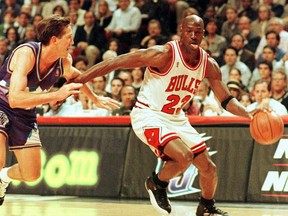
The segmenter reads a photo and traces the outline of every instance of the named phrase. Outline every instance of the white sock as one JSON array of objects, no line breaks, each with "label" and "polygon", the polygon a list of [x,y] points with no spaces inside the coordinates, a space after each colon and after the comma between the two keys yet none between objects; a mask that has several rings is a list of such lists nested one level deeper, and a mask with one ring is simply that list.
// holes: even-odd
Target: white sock
[{"label": "white sock", "polygon": [[8,175],[8,173],[7,173],[10,168],[11,167],[7,167],[3,168],[0,172],[0,179],[5,182],[8,183],[9,183],[14,179],[11,179]]}]

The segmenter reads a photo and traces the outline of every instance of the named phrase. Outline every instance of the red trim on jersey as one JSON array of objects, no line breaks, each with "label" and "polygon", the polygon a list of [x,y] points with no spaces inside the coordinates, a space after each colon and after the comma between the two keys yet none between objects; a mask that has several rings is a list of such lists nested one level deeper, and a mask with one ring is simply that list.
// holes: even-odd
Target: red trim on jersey
[{"label": "red trim on jersey", "polygon": [[202,142],[192,147],[191,149],[194,154],[197,153],[202,152],[207,149],[207,147],[204,141],[202,141]]},{"label": "red trim on jersey", "polygon": [[200,56],[199,54],[200,58],[196,66],[193,66],[195,67],[188,65],[190,64],[187,64],[183,56],[181,49],[179,45],[179,41],[176,41],[176,45],[178,49],[180,56],[181,59],[184,66],[189,69],[192,70],[197,70],[201,64],[203,55],[203,52],[201,48],[199,48]]},{"label": "red trim on jersey", "polygon": [[174,139],[181,138],[174,132],[172,133],[170,133],[165,135],[161,138],[161,142],[160,145],[162,146],[166,144],[170,141]]},{"label": "red trim on jersey", "polygon": [[[147,107],[149,107],[149,105],[145,103],[138,100],[137,100],[135,104],[135,106],[137,106],[137,102],[138,103]],[[139,106],[138,105],[138,107],[139,107]]]},{"label": "red trim on jersey", "polygon": [[170,44],[170,42],[166,43],[171,47],[172,51],[172,60],[171,60],[169,68],[164,72],[159,73],[161,72],[154,70],[153,69],[153,68],[149,66],[147,68],[150,72],[156,74],[160,76],[164,76],[168,74],[171,70],[172,66],[173,67],[175,59],[175,51],[173,45]]},{"label": "red trim on jersey", "polygon": [[204,61],[203,70],[203,78],[202,76],[203,80],[206,76],[207,67],[208,61],[208,54],[206,53]]}]

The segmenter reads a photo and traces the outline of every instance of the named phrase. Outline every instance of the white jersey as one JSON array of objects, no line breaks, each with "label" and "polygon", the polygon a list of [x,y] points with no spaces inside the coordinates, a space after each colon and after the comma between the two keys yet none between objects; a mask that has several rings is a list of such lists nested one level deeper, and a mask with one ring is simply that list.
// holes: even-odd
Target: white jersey
[{"label": "white jersey", "polygon": [[148,106],[151,110],[160,111],[172,115],[176,115],[182,112],[182,108],[192,99],[195,94],[197,90],[199,85],[205,76],[206,67],[208,59],[208,54],[200,48],[200,56],[198,64],[196,66],[192,67],[187,64],[184,59],[178,41],[171,41],[167,43],[172,47],[173,57],[172,62],[169,62],[170,66],[169,66],[168,70],[160,73],[152,68],[147,66],[145,73],[143,83],[137,98],[136,107],[147,108]]}]

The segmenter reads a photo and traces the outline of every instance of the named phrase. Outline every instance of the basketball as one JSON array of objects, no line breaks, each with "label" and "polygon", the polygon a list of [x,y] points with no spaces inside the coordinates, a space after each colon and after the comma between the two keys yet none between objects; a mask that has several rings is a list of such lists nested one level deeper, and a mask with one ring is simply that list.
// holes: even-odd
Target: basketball
[{"label": "basketball", "polygon": [[260,144],[265,145],[269,145],[273,144],[279,140],[283,134],[284,130],[284,124],[282,118],[274,112],[266,111],[261,111],[256,113],[253,117],[252,121],[250,123],[250,132],[252,137]]}]

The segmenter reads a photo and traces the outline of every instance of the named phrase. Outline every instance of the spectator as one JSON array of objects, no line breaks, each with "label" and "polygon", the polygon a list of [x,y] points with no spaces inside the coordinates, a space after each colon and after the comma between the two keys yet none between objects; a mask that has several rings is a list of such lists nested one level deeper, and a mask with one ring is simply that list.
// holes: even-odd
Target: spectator
[{"label": "spectator", "polygon": [[226,11],[226,19],[227,19],[223,24],[221,30],[221,35],[225,37],[227,41],[229,41],[232,35],[238,31],[237,28],[238,15],[237,8],[236,8],[232,6],[227,6]]},{"label": "spectator", "polygon": [[4,21],[4,22],[0,24],[0,36],[5,36],[5,34],[8,28],[14,25],[15,19],[14,12],[11,10],[7,10],[6,12],[5,10],[4,19],[3,17]]},{"label": "spectator", "polygon": [[250,106],[248,105],[252,104],[252,100],[250,96],[247,92],[242,92],[240,96],[240,98],[239,102],[245,107]]},{"label": "spectator", "polygon": [[153,19],[157,20],[161,23],[162,33],[165,35],[171,34],[170,29],[170,22],[169,22],[171,14],[170,13],[170,7],[168,1],[164,0],[160,0],[156,1],[152,0],[145,0],[145,2],[140,9],[141,13],[141,18],[142,20],[140,30],[138,37],[141,38],[146,37],[144,36],[148,34],[147,30],[148,28],[148,22]]},{"label": "spectator", "polygon": [[242,92],[242,90],[239,82],[237,81],[239,80],[230,80],[227,82],[227,86],[232,96],[238,100],[239,102],[240,100],[240,96]]},{"label": "spectator", "polygon": [[278,3],[277,3],[273,0],[264,0],[263,3],[270,7],[272,12],[274,13],[272,14],[276,17],[281,17],[284,11],[284,6]]},{"label": "spectator", "polygon": [[[262,57],[263,58],[262,63],[266,61],[267,62],[272,64],[272,68],[269,66],[272,75],[272,71],[278,68],[286,65],[285,61],[286,55],[282,58],[284,59],[278,62],[275,60],[276,56],[276,51],[275,47],[268,45],[266,45],[263,50]],[[255,68],[253,72],[248,86],[249,90],[254,87],[253,86],[255,81],[261,78],[260,75],[259,70],[258,72],[258,68],[259,67]]]},{"label": "spectator", "polygon": [[124,85],[122,88],[120,93],[121,97],[121,105],[119,109],[115,109],[112,111],[112,115],[115,116],[121,116],[130,115],[130,113],[135,104],[136,100],[136,92],[134,87],[130,85]]},{"label": "spectator", "polygon": [[227,84],[228,80],[229,74],[230,69],[234,67],[239,69],[242,73],[242,81],[244,85],[247,85],[249,81],[251,76],[251,72],[247,65],[246,64],[242,62],[237,60],[238,56],[238,52],[236,48],[229,46],[224,51],[224,60],[225,64],[222,66],[220,68],[222,74],[222,78],[223,82]]},{"label": "spectator", "polygon": [[[90,11],[93,11],[97,18],[99,10],[99,5],[100,1],[92,0],[92,5],[91,3]],[[110,0],[105,0],[108,4],[109,10],[113,15],[113,12],[117,9],[117,5],[118,1]]]},{"label": "spectator", "polygon": [[246,92],[249,93],[249,91],[247,87],[248,86],[245,86],[242,82],[242,73],[238,68],[232,67],[229,72],[229,76],[228,80],[235,80],[239,83],[241,90]]},{"label": "spectator", "polygon": [[[209,4],[206,8],[202,18],[204,22],[205,27],[207,23],[210,19],[214,19],[218,21],[219,20],[215,18],[215,16],[216,12],[214,7],[212,6],[214,5]],[[221,32],[221,28],[222,24],[221,22],[220,28],[218,30],[217,34],[220,34]],[[219,26],[218,24],[220,23],[217,23],[217,26]]]},{"label": "spectator", "polygon": [[132,81],[132,86],[135,88],[136,92],[136,96],[137,96],[140,89],[142,85],[144,76],[145,68],[135,67],[137,68],[132,69],[131,72],[133,83]]},{"label": "spectator", "polygon": [[30,4],[31,10],[31,17],[33,17],[37,14],[42,14],[42,12],[44,4],[44,3],[40,1],[42,0],[31,0]]},{"label": "spectator", "polygon": [[271,98],[272,98],[276,100],[285,106],[288,111],[288,100],[287,81],[287,76],[283,68],[280,68],[274,71],[273,72],[272,77],[271,88],[272,94]]},{"label": "spectator", "polygon": [[52,13],[63,17],[66,16],[66,13],[64,9],[61,5],[56,5],[53,9]]},{"label": "spectator", "polygon": [[0,23],[3,23],[4,19],[5,12],[9,10],[13,11],[14,16],[17,17],[20,13],[21,9],[21,5],[16,2],[16,0],[3,0],[5,1],[1,1],[0,8]]},{"label": "spectator", "polygon": [[110,92],[112,93],[108,93],[108,96],[113,99],[120,102],[121,100],[120,92],[122,88],[125,84],[125,83],[121,78],[117,77],[116,77],[111,80],[111,85]]},{"label": "spectator", "polygon": [[260,4],[257,11],[257,15],[258,15],[256,20],[252,21],[251,26],[251,31],[255,34],[257,34],[261,39],[263,35],[265,35],[266,32],[268,27],[268,21],[270,20],[271,16],[271,10],[267,5],[263,4]]},{"label": "spectator", "polygon": [[[115,75],[115,71],[113,71],[105,75],[107,82],[106,81],[106,86],[105,91],[108,93],[110,93],[111,87],[111,81],[114,77]],[[106,50],[102,56],[102,59],[105,60],[107,59],[116,57],[117,55],[116,51],[108,50],[107,51]]]},{"label": "spectator", "polygon": [[119,42],[120,41],[116,38],[111,38],[108,43],[108,50],[115,52],[118,56],[119,49],[119,45],[120,47]]},{"label": "spectator", "polygon": [[200,44],[200,47],[204,50],[211,56],[212,53],[211,52],[209,49],[209,43],[207,39],[205,38],[203,38]]},{"label": "spectator", "polygon": [[105,0],[100,0],[98,3],[98,10],[96,14],[96,22],[99,27],[106,28],[110,23],[112,19],[112,14],[109,8],[108,2]]},{"label": "spectator", "polygon": [[8,40],[8,53],[10,54],[14,48],[16,48],[18,46],[20,37],[19,36],[18,31],[17,33],[17,28],[13,26],[12,26],[8,28],[6,32],[5,36]]},{"label": "spectator", "polygon": [[76,31],[74,41],[75,45],[82,51],[82,54],[85,54],[88,60],[88,68],[95,64],[97,60],[99,60],[100,55],[104,44],[105,44],[105,35],[104,31],[95,24],[95,15],[90,11],[89,11],[84,14],[85,25],[79,26]]},{"label": "spectator", "polygon": [[19,35],[19,37],[22,41],[24,39],[25,35],[25,30],[28,25],[29,23],[30,25],[31,19],[31,18],[29,14],[24,12],[21,12],[17,18],[16,17],[17,21],[15,24],[16,28],[17,26],[17,31]]},{"label": "spectator", "polygon": [[[275,60],[279,61],[284,57],[285,53],[285,51],[278,47],[280,43],[280,35],[276,32],[272,30],[268,31],[267,31],[265,35],[266,40],[266,44],[271,46],[275,47],[276,51],[276,53]],[[261,61],[263,58],[261,53],[258,57],[257,62]]]},{"label": "spectator", "polygon": [[226,38],[218,34],[217,33],[217,23],[216,19],[210,19],[207,23],[205,28],[206,32],[206,36],[204,37],[208,42],[209,43],[209,47],[208,48],[211,53],[211,56],[215,58],[218,62],[218,59],[227,45],[227,43]]},{"label": "spectator", "polygon": [[261,79],[259,80],[258,80],[254,83],[253,92],[255,99],[255,103],[254,101],[251,105],[247,106],[247,111],[249,112],[254,110],[258,108],[263,109],[270,109],[279,115],[287,115],[287,110],[284,105],[283,105],[279,102],[276,100],[272,98],[270,98],[271,94],[271,88],[270,83],[266,80]]},{"label": "spectator", "polygon": [[258,79],[262,79],[267,81],[270,82],[271,82],[272,74],[273,70],[273,66],[271,62],[270,61],[262,60],[262,61],[258,63],[257,67],[257,71],[256,69],[253,71],[253,75],[251,79],[248,87],[251,92],[252,90],[252,89],[256,80]]},{"label": "spectator", "polygon": [[[77,22],[76,24],[80,26],[81,25],[85,25],[84,16],[86,12],[86,10],[81,9],[80,0],[70,0],[69,3],[69,10],[73,10],[77,11],[78,17]],[[93,11],[92,14],[94,14]]]},{"label": "spectator", "polygon": [[20,13],[23,12],[27,14],[29,14],[30,18],[31,16],[32,9],[30,4],[24,4],[21,6]]},{"label": "spectator", "polygon": [[4,37],[0,37],[0,65],[1,67],[8,55],[8,40]]},{"label": "spectator", "polygon": [[83,55],[80,55],[78,56],[73,59],[73,63],[72,65],[76,68],[81,72],[82,72],[82,73],[86,71],[88,66],[88,61],[87,57]]},{"label": "spectator", "polygon": [[211,98],[209,95],[210,91],[210,87],[208,82],[206,80],[202,80],[198,87],[198,90],[195,97],[193,99],[193,103],[195,104],[199,104],[197,105],[199,108],[199,115],[202,116],[217,116],[221,109],[219,107],[218,103],[214,97],[214,94]]},{"label": "spectator", "polygon": [[113,16],[111,21],[109,25],[105,28],[106,34],[108,38],[114,37],[118,39],[120,44],[120,45],[119,49],[120,53],[124,53],[128,52],[130,47],[133,36],[135,35],[139,28],[141,23],[141,14],[138,8],[137,8],[133,6],[129,6],[130,4],[130,0],[119,0],[119,7],[113,14]]},{"label": "spectator", "polygon": [[249,18],[252,22],[253,21],[257,19],[257,12],[253,7],[253,0],[241,0],[240,3],[240,4],[242,7],[243,8],[239,11],[238,16],[239,17],[245,16]]},{"label": "spectator", "polygon": [[141,47],[143,47],[147,48],[147,41],[152,38],[157,38],[159,44],[164,44],[167,40],[167,38],[166,37],[162,35],[161,30],[161,25],[159,21],[154,19],[153,19],[149,21],[148,26],[148,35],[147,35],[143,38],[142,38],[140,43]]},{"label": "spectator", "polygon": [[45,1],[45,3],[43,5],[42,12],[42,16],[45,18],[53,14],[53,8],[57,5],[61,5],[63,7],[65,11],[68,11],[68,5],[66,0],[60,0],[54,1],[55,0],[51,1]]},{"label": "spectator", "polygon": [[125,85],[132,85],[133,79],[130,71],[125,70],[121,70],[117,75],[117,77],[121,78],[123,81],[124,79]]},{"label": "spectator", "polygon": [[255,62],[254,53],[249,50],[245,48],[244,39],[244,38],[241,34],[237,33],[239,34],[234,34],[231,39],[231,46],[236,48],[238,52],[238,60],[243,62],[244,63],[249,67],[250,71],[253,71],[255,67]]},{"label": "spectator", "polygon": [[[285,30],[285,24],[282,18],[274,17],[272,18],[271,18],[268,24],[268,30],[272,30],[276,32],[280,35],[280,42],[278,47],[286,52],[288,52],[288,32],[286,31]],[[265,34],[261,39],[256,50],[255,56],[256,60],[260,54],[261,53],[262,53],[264,47],[267,43]]]},{"label": "spectator", "polygon": [[95,77],[92,81],[92,86],[94,91],[104,91],[105,93],[106,81],[107,81],[105,76],[98,76],[100,77]]},{"label": "spectator", "polygon": [[43,20],[43,16],[40,14],[36,14],[36,15],[32,17],[32,23],[35,28],[36,30],[37,28],[37,27],[41,20]]},{"label": "spectator", "polygon": [[76,10],[69,10],[68,15],[69,16],[72,30],[72,35],[74,40],[75,39],[75,35],[78,28],[77,22],[78,16],[78,14]]},{"label": "spectator", "polygon": [[28,24],[25,29],[24,39],[23,37],[23,39],[19,41],[19,45],[20,44],[28,42],[33,41],[37,42],[37,40],[38,42],[35,28],[32,24]]},{"label": "spectator", "polygon": [[251,22],[249,18],[245,16],[243,16],[238,19],[237,28],[239,33],[243,36],[244,40],[244,44],[245,48],[249,50],[254,53],[260,41],[260,37],[252,31],[251,24]]}]

